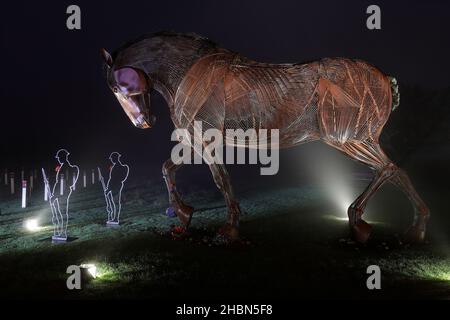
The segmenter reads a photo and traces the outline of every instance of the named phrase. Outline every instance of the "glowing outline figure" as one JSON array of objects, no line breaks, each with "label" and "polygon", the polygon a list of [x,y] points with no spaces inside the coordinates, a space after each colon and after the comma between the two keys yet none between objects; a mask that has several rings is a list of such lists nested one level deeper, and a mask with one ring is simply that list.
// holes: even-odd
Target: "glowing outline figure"
[{"label": "glowing outline figure", "polygon": [[[59,149],[56,154],[55,157],[60,165],[57,171],[54,185],[52,191],[49,195],[49,201],[52,212],[52,221],[54,228],[54,234],[52,238],[53,241],[67,241],[67,231],[69,216],[69,203],[70,197],[75,188],[76,183],[78,179],[80,170],[78,166],[71,164],[68,158],[70,154],[66,149]],[[61,212],[59,199],[61,196],[55,196],[55,192],[59,183],[61,183],[59,176],[60,172],[66,164],[71,168],[76,170],[76,177],[73,181],[72,185],[69,186],[69,192],[67,196],[66,203],[65,218]],[[48,179],[45,177],[48,188],[50,188],[48,184]],[[64,155],[60,154],[64,152]],[[65,157],[62,159],[60,158]]]},{"label": "glowing outline figure", "polygon": [[[129,174],[129,167],[127,164],[123,164],[120,159],[121,158],[121,154],[117,152],[111,152],[109,159],[111,161],[112,165],[109,172],[109,178],[107,184],[105,185],[104,181],[99,168],[99,173],[102,184],[104,190],[105,198],[107,206],[108,217],[107,224],[116,225],[120,224],[121,202],[121,196],[124,184],[128,178]],[[126,175],[121,181],[120,187],[118,191],[118,203],[117,207],[114,200],[114,196],[113,191],[111,187],[111,181],[113,170],[117,163],[122,167],[126,167]]]}]

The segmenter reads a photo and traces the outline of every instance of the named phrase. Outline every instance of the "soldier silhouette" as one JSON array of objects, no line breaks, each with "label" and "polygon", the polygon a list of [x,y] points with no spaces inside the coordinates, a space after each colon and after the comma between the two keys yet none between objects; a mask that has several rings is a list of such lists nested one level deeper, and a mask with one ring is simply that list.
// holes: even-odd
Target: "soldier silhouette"
[{"label": "soldier silhouette", "polygon": [[[65,149],[61,149],[57,151],[55,158],[57,159],[58,165],[56,168],[56,176],[55,183],[51,192],[49,201],[52,212],[52,220],[54,227],[54,231],[53,240],[67,240],[67,230],[69,215],[69,200],[71,195],[74,190],[79,174],[79,167],[70,163],[68,157],[70,153]],[[61,193],[61,184],[65,183],[62,179],[62,174],[63,170],[68,170],[69,174],[75,175],[75,178],[69,186],[69,190]],[[69,179],[69,176],[64,178]]]},{"label": "soldier silhouette", "polygon": [[107,224],[119,224],[120,219],[121,207],[121,195],[124,185],[124,184],[128,177],[129,173],[129,166],[122,163],[120,159],[122,155],[117,152],[112,152],[109,158],[112,164],[110,168],[109,174],[109,178],[104,190],[106,200],[107,204],[108,218]]}]

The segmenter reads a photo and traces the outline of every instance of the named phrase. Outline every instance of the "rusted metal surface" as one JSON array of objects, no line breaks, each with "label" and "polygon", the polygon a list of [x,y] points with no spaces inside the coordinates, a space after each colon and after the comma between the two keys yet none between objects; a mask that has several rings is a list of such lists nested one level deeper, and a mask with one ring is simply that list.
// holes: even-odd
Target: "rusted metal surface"
[{"label": "rusted metal surface", "polygon": [[[429,211],[413,187],[406,174],[397,167],[385,154],[379,144],[379,136],[391,112],[399,104],[399,94],[396,80],[364,61],[344,58],[327,58],[308,63],[274,64],[255,62],[241,55],[220,47],[208,39],[195,35],[168,33],[159,33],[142,37],[123,46],[111,56],[105,50],[103,54],[108,67],[108,83],[133,123],[140,128],[150,127],[153,123],[148,93],[153,89],[159,91],[167,102],[175,128],[187,128],[192,133],[194,121],[202,121],[204,130],[214,128],[224,131],[228,129],[279,129],[280,138],[278,147],[285,148],[318,139],[345,153],[350,157],[371,167],[375,173],[373,180],[365,191],[357,198],[348,211],[351,230],[358,241],[365,242],[370,234],[371,228],[361,217],[368,200],[386,181],[393,183],[403,190],[415,207],[416,215],[408,234],[415,240],[423,240]],[[223,165],[211,164],[210,168],[217,185],[224,195],[229,213],[227,232],[237,234],[239,206],[235,200],[228,175]],[[180,218],[186,225],[190,222],[192,208],[184,204],[175,188],[174,172],[178,167],[168,160],[164,167],[164,174],[169,191],[171,203]],[[245,145],[245,141],[226,140],[226,144]]]}]

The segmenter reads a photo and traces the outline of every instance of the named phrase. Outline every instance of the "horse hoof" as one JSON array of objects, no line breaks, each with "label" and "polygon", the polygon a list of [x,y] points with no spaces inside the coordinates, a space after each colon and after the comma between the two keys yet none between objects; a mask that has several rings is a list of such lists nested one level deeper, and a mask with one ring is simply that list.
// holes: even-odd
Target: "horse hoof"
[{"label": "horse hoof", "polygon": [[192,214],[194,210],[195,209],[191,206],[187,205],[183,203],[180,207],[180,210],[186,214],[191,215],[192,215]]},{"label": "horse hoof", "polygon": [[407,231],[405,235],[405,241],[411,243],[423,243],[425,238],[426,231],[425,226],[419,225],[412,225]]},{"label": "horse hoof", "polygon": [[239,229],[236,227],[229,224],[226,224],[226,225],[219,229],[218,234],[221,236],[226,238],[232,242],[237,241],[240,239],[239,234]]},{"label": "horse hoof", "polygon": [[183,224],[184,226],[188,227],[191,221],[192,216],[194,209],[193,207],[186,205],[183,204],[179,206],[170,206],[173,208],[176,215]]},{"label": "horse hoof", "polygon": [[426,213],[418,214],[415,216],[415,220],[411,227],[407,230],[405,236],[405,240],[406,242],[415,243],[420,243],[424,242],[426,231],[427,224],[430,216],[429,212],[424,212]]},{"label": "horse hoof", "polygon": [[372,231],[372,226],[363,220],[361,219],[351,226],[352,231],[352,235],[355,241],[356,241],[361,244],[366,243],[369,238]]},{"label": "horse hoof", "polygon": [[173,218],[177,216],[175,210],[172,206],[171,206],[167,208],[166,211],[166,216],[171,217],[169,218]]}]

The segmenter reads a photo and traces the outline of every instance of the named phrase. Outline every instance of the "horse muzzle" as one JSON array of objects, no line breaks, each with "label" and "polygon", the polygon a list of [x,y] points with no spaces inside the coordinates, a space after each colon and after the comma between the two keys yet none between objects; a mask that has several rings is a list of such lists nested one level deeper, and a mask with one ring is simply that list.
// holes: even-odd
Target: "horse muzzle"
[{"label": "horse muzzle", "polygon": [[147,118],[147,119],[142,115],[141,115],[136,118],[137,119],[132,120],[134,126],[140,129],[147,129],[153,127],[154,124],[156,120],[156,117],[152,115]]},{"label": "horse muzzle", "polygon": [[116,94],[117,97],[122,107],[134,126],[141,129],[145,129],[150,128],[154,125],[156,118],[150,114],[150,98],[148,94],[142,94],[126,97],[120,94]]}]

